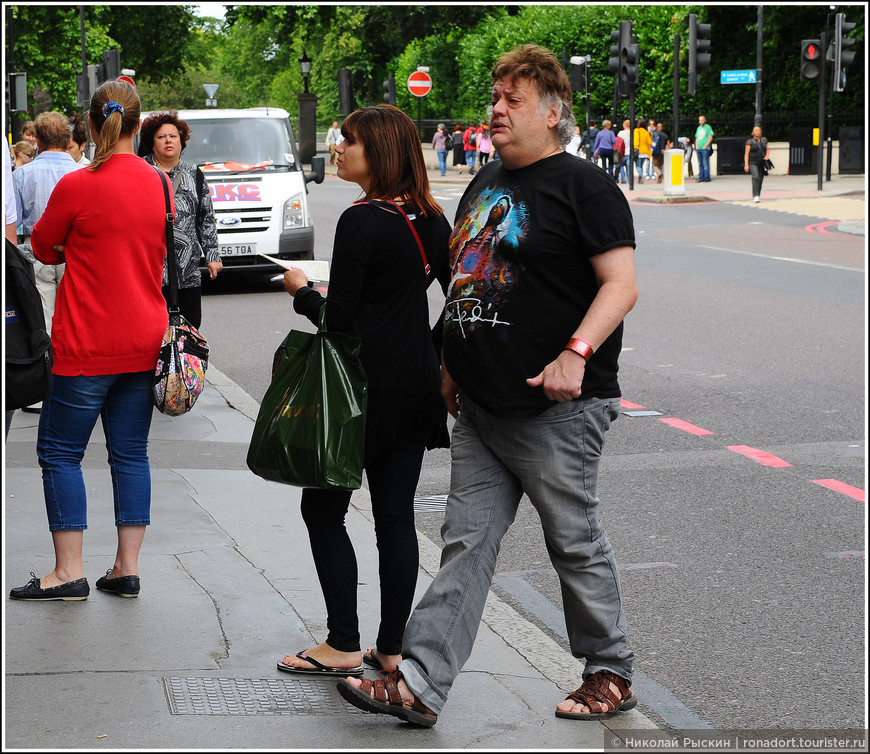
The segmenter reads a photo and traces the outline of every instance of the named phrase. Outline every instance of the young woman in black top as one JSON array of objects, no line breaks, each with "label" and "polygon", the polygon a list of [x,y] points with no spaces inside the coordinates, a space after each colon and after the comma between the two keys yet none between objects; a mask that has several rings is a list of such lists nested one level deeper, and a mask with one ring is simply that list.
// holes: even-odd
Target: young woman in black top
[{"label": "young woman in black top", "polygon": [[379,559],[381,616],[376,646],[362,655],[357,614],[357,562],[344,522],[351,491],[304,489],[301,507],[328,613],[326,641],[304,652],[285,656],[277,667],[290,673],[362,675],[362,662],[392,671],[401,659],[403,631],[412,606],[419,567],[413,503],[425,448],[446,446],[446,410],[440,391],[440,359],[429,322],[428,286],[437,279],[444,292],[449,281],[448,250],[449,224],[431,194],[417,127],[405,113],[389,104],[358,109],[345,120],[341,129],[344,139],[336,148],[338,178],[359,184],[364,197],[343,212],[337,224],[327,298],[307,285],[307,276],[299,269],[285,271],[284,288],[294,299],[294,309],[317,324],[321,305],[326,307],[326,327],[332,331],[350,331],[362,338],[361,357],[368,381],[365,469],[372,504]]}]

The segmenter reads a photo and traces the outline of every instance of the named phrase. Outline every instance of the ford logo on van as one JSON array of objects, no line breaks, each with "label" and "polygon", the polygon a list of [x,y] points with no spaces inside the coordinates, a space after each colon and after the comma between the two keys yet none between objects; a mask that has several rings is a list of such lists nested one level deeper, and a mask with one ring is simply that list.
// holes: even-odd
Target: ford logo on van
[{"label": "ford logo on van", "polygon": [[216,218],[216,222],[221,225],[228,226],[233,226],[238,224],[242,222],[241,218],[237,216],[227,215],[229,216],[221,216],[218,218]]}]

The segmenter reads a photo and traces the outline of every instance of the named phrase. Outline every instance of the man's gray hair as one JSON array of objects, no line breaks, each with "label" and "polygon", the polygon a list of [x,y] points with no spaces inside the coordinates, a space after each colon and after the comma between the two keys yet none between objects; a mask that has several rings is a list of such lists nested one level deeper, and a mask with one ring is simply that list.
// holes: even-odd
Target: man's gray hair
[{"label": "man's gray hair", "polygon": [[546,94],[541,97],[541,111],[543,115],[553,105],[557,103],[561,105],[561,116],[556,128],[556,133],[560,147],[566,146],[571,140],[573,136],[573,130],[576,123],[576,118],[574,113],[570,104],[562,100],[556,94]]}]

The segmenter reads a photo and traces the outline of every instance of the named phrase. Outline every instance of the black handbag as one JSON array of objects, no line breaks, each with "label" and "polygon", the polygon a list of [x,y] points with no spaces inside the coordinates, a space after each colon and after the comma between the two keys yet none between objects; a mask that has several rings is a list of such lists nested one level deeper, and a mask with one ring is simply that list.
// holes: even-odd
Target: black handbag
[{"label": "black handbag", "polygon": [[52,387],[52,375],[53,355],[50,336],[47,331],[40,295],[36,285],[33,265],[11,241],[6,238],[5,263],[5,313],[4,338],[6,410],[23,408],[37,403],[49,397]]},{"label": "black handbag", "polygon": [[174,247],[173,216],[170,204],[167,179],[163,171],[155,168],[160,175],[164,191],[166,207],[166,228],[167,260],[169,283],[169,321],[157,361],[152,388],[154,405],[162,413],[173,416],[178,416],[188,412],[193,406],[205,386],[205,373],[208,365],[209,347],[205,338],[182,316],[178,307],[178,279],[177,264]]}]

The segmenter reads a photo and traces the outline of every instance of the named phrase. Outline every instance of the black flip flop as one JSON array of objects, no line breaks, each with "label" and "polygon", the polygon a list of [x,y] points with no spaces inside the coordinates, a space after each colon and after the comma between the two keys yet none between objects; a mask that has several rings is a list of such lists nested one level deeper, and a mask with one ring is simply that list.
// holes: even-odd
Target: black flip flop
[{"label": "black flip flop", "polygon": [[304,668],[292,666],[279,661],[276,666],[281,671],[300,674],[311,675],[334,676],[350,676],[355,677],[362,676],[364,669],[362,665],[355,668],[346,668],[332,667],[324,665],[313,658],[301,652],[294,655],[315,666],[312,668]]},{"label": "black flip flop", "polygon": [[363,654],[363,663],[372,667],[380,671],[384,671],[384,668],[381,662],[377,658],[375,654],[375,650],[370,648]]}]

